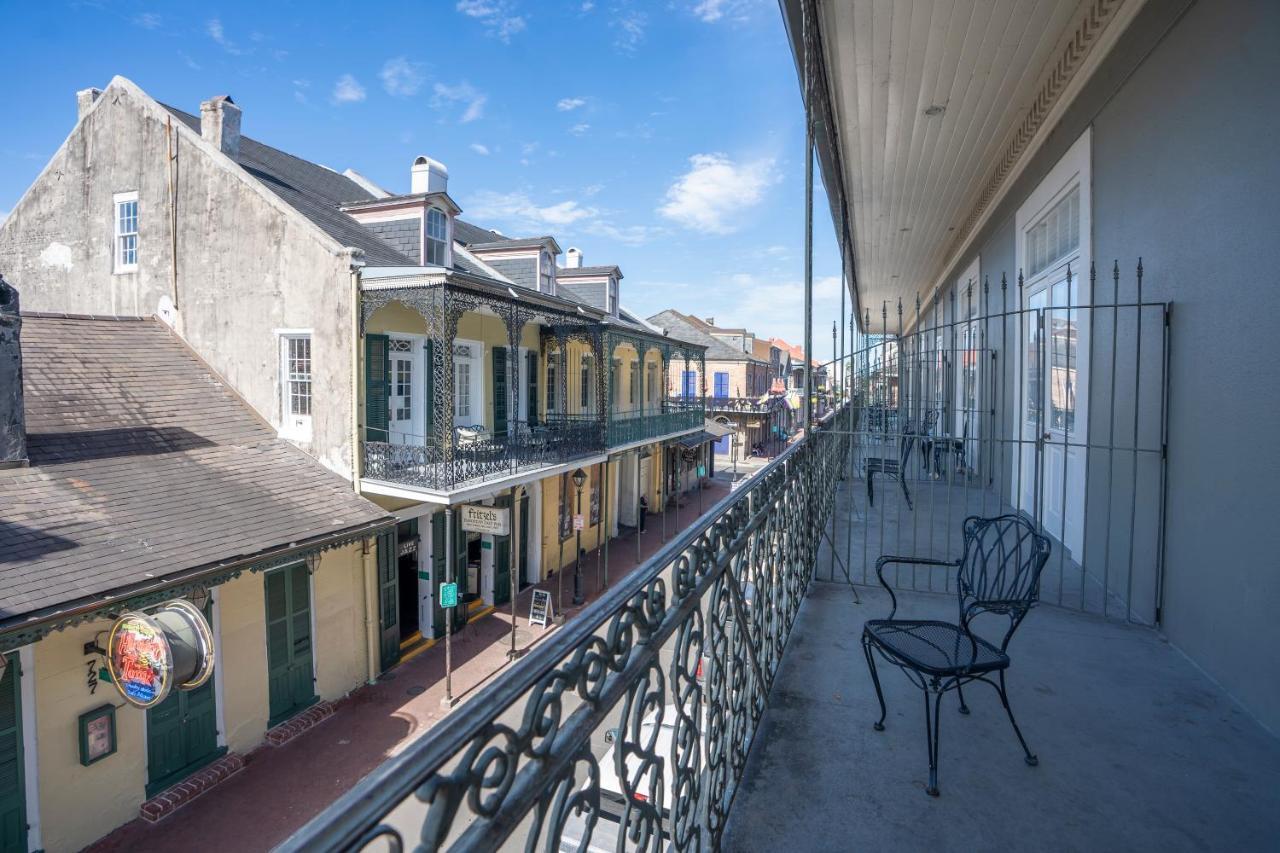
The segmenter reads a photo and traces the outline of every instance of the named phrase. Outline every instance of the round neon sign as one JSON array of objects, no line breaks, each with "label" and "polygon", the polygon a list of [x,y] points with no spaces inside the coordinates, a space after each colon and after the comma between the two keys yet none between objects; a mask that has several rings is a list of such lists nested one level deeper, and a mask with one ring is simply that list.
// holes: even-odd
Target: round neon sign
[{"label": "round neon sign", "polygon": [[175,600],[165,604],[151,614],[127,613],[118,619],[111,631],[107,651],[108,669],[114,683],[126,702],[139,708],[150,708],[164,701],[172,689],[191,690],[203,685],[212,674],[215,660],[212,632],[202,613],[187,600]]}]

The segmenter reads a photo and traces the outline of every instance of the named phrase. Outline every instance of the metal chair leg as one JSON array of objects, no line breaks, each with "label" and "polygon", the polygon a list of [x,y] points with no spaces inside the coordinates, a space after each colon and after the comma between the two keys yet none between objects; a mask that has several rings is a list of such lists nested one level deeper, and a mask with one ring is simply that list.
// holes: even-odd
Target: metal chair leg
[{"label": "metal chair leg", "polygon": [[887,711],[870,642],[864,632],[862,640],[864,651],[881,710],[880,718],[872,727],[877,731],[883,731]]},{"label": "metal chair leg", "polygon": [[1031,752],[1024,738],[1016,721],[1008,700],[1005,683],[1004,670],[999,670],[1000,688],[1000,697],[1015,733],[1024,751],[1025,756],[1024,760],[1030,766],[1038,766],[1038,757]]},{"label": "metal chair leg", "polygon": [[873,470],[868,470],[867,475],[867,490],[868,502],[871,507],[874,507],[874,490],[873,486],[874,472]]},{"label": "metal chair leg", "polygon": [[[928,743],[929,761],[929,782],[925,792],[932,797],[939,797],[939,792],[937,777],[937,771],[940,734],[940,704],[943,692],[940,688],[938,682],[935,678],[924,690],[925,719]],[[930,705],[930,691],[934,693],[932,709]]]},{"label": "metal chair leg", "polygon": [[905,499],[908,506],[908,509],[913,511],[913,507],[908,487],[907,487],[905,478],[900,477],[899,481]]},{"label": "metal chair leg", "polygon": [[962,689],[962,684],[957,680],[957,691],[960,702],[959,712],[963,715],[969,715],[970,711],[964,699]]}]

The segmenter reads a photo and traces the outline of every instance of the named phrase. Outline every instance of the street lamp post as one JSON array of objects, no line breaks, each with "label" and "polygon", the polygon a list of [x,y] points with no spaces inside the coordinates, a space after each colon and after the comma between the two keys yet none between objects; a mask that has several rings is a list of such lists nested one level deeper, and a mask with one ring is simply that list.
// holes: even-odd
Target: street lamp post
[{"label": "street lamp post", "polygon": [[577,489],[577,495],[575,519],[574,525],[577,529],[576,544],[577,551],[575,563],[573,605],[577,606],[584,603],[584,597],[582,588],[581,543],[581,525],[577,522],[581,515],[581,504],[582,490],[587,478],[586,474],[580,467],[572,475],[572,480]]}]

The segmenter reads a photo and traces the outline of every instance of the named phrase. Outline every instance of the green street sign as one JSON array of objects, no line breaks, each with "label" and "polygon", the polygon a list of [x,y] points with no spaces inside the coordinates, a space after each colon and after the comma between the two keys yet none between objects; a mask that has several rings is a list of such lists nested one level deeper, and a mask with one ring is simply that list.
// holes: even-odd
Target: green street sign
[{"label": "green street sign", "polygon": [[443,608],[449,608],[456,607],[458,603],[458,587],[456,583],[442,583],[440,586],[440,606]]}]

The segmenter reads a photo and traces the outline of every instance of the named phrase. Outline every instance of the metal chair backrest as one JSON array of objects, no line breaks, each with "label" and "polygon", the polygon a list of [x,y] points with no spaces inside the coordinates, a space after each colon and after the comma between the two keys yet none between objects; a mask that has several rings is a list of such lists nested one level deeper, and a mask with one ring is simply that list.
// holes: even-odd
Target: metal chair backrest
[{"label": "metal chair backrest", "polygon": [[1037,532],[1034,522],[1024,514],[1007,514],[992,518],[968,517],[964,524],[964,551],[958,571],[958,591],[961,623],[967,627],[972,618],[983,612],[1007,615],[1012,622],[1002,644],[1004,648],[1026,613],[1038,601],[1040,576],[1051,551],[1050,540]]}]

